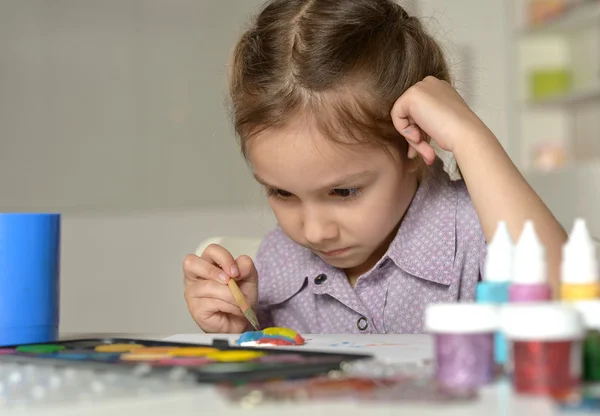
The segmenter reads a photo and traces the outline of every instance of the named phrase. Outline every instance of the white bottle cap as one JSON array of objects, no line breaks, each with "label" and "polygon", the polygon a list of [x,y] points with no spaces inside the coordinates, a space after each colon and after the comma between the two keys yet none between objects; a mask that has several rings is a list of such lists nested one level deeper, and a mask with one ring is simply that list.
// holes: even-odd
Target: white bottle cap
[{"label": "white bottle cap", "polygon": [[574,226],[568,241],[563,246],[562,255],[561,279],[562,283],[571,284],[586,284],[599,282],[600,278],[598,270],[598,264],[596,247],[588,231],[585,221],[579,218],[575,220]]},{"label": "white bottle cap", "polygon": [[507,225],[505,221],[500,221],[491,242],[487,246],[483,280],[491,282],[510,282],[513,271],[513,265],[514,243],[509,233]]},{"label": "white bottle cap", "polygon": [[587,300],[585,301],[580,301],[574,302],[574,306],[580,313],[582,317],[584,323],[587,328],[590,329],[600,330],[600,300]]},{"label": "white bottle cap", "polygon": [[541,243],[535,231],[534,225],[532,221],[526,221],[520,238],[516,246],[515,253],[513,271],[513,283],[518,284],[538,284],[547,283],[547,268],[545,254],[545,248]]},{"label": "white bottle cap", "polygon": [[576,339],[581,339],[584,335],[585,330],[581,314],[572,305],[556,302],[537,302],[505,305],[500,312],[500,327],[508,339],[519,341],[564,341]]},{"label": "white bottle cap", "polygon": [[498,315],[499,311],[498,306],[491,304],[463,303],[434,303],[428,305],[425,312],[425,324],[426,330],[432,333],[461,334],[470,334],[496,332],[498,329]]}]

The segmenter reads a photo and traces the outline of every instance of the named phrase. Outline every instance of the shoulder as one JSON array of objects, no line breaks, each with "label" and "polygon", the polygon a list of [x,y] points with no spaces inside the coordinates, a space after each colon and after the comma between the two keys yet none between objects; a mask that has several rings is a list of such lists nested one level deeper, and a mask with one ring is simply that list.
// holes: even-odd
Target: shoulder
[{"label": "shoulder", "polygon": [[457,232],[462,239],[472,240],[480,244],[483,237],[483,232],[478,215],[464,180],[458,180],[450,182],[456,196],[456,226]]},{"label": "shoulder", "polygon": [[450,183],[456,194],[456,218],[455,222],[456,232],[456,253],[459,258],[457,264],[463,264],[463,267],[478,271],[477,278],[482,272],[486,257],[487,245],[484,233],[476,210],[464,180],[457,180]]},{"label": "shoulder", "polygon": [[446,220],[454,224],[454,237],[456,244],[456,254],[480,259],[485,253],[486,242],[479,218],[465,181],[460,178],[452,179],[443,167],[440,161],[431,171],[429,190],[426,194],[430,198],[425,205],[431,206],[429,216],[436,216],[443,215]]}]

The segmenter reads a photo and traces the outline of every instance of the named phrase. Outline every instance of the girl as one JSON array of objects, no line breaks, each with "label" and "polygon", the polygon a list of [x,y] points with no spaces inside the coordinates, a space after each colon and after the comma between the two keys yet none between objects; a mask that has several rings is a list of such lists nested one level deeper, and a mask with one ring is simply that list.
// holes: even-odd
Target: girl
[{"label": "girl", "polygon": [[[513,238],[517,238],[526,219],[532,219],[547,250],[552,281],[556,286],[561,246],[567,237],[564,231],[508,158],[497,139],[451,86],[448,68],[439,46],[425,31],[421,24],[392,0],[269,0],[235,47],[230,76],[230,92],[236,130],[256,180],[264,186],[279,226],[265,237],[254,262],[247,255],[234,259],[224,247],[210,245],[200,257],[190,255],[184,260],[185,298],[191,315],[204,332],[243,332],[249,326],[225,283],[233,277],[258,314],[261,326],[286,326],[303,333],[421,333],[424,309],[428,302],[472,301],[482,269],[486,245],[500,220],[506,220]],[[440,148],[453,154],[464,180],[451,181],[430,143],[431,137]]]}]

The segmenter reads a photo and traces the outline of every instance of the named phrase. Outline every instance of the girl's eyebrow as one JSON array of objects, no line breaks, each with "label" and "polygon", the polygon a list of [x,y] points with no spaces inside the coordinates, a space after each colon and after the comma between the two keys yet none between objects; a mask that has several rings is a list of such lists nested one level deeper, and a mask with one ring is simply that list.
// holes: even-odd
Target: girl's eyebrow
[{"label": "girl's eyebrow", "polygon": [[322,186],[322,189],[333,189],[349,185],[355,182],[363,180],[372,176],[376,173],[372,170],[365,170],[358,172],[354,173],[343,176],[329,183]]},{"label": "girl's eyebrow", "polygon": [[[356,181],[360,181],[373,176],[376,172],[372,170],[366,170],[354,173],[343,176],[327,184],[320,186],[320,188],[325,190],[338,188],[352,183]],[[272,188],[278,189],[278,187],[268,184],[265,180],[261,178],[254,172],[254,177],[259,184]]]},{"label": "girl's eyebrow", "polygon": [[278,188],[269,184],[264,180],[259,177],[255,172],[253,175],[256,181],[260,184],[267,187],[274,188]]}]

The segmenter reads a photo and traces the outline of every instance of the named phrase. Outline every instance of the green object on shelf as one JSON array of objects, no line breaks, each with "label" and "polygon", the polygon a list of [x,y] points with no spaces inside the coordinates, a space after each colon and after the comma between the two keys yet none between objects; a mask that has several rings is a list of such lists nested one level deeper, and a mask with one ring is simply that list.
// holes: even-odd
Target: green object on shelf
[{"label": "green object on shelf", "polygon": [[596,330],[589,330],[585,339],[583,347],[583,379],[587,382],[600,382],[600,331]]},{"label": "green object on shelf", "polygon": [[571,73],[565,69],[540,69],[532,72],[530,76],[531,89],[532,99],[536,101],[563,95],[571,89],[572,83]]}]

